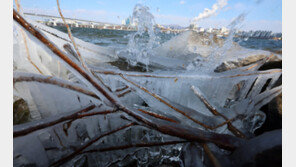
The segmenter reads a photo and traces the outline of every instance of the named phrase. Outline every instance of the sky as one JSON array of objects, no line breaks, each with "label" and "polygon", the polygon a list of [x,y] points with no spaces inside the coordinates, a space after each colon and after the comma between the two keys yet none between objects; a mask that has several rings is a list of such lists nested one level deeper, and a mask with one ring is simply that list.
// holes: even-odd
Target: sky
[{"label": "sky", "polygon": [[[219,9],[210,17],[198,21],[197,25],[205,28],[214,27],[220,28],[221,27],[227,27],[231,21],[243,13],[246,13],[246,17],[241,26],[240,29],[245,30],[270,30],[274,32],[282,32],[282,0],[83,0],[60,0],[60,5],[64,15],[67,17],[97,21],[121,24],[122,20],[126,18],[132,14],[134,6],[138,3],[148,6],[150,8],[150,12],[154,15],[156,23],[164,25],[179,25],[185,27],[189,26],[192,19],[202,13],[207,8],[211,10],[213,5],[219,1],[223,1],[227,3],[223,8]],[[58,15],[56,0],[19,0],[23,11],[28,12],[32,12],[40,14]]]}]

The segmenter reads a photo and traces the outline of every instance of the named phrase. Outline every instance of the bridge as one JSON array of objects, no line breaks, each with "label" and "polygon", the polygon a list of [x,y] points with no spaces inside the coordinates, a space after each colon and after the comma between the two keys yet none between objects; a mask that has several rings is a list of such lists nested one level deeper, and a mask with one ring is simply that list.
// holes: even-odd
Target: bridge
[{"label": "bridge", "polygon": [[[67,23],[70,27],[92,28],[101,29],[123,30],[132,30],[132,31],[136,30],[136,27],[129,26],[103,22],[93,21],[81,19],[69,18],[65,17],[65,19]],[[40,23],[42,23],[49,26],[65,26],[61,17],[49,15],[32,13],[24,13],[24,15],[28,16],[33,19]]]},{"label": "bridge", "polygon": [[[138,27],[129,25],[130,26],[125,25],[121,25],[112,23],[101,22],[95,21],[86,20],[82,19],[70,18],[65,17],[65,19],[67,23],[70,27],[91,28],[100,29],[122,30],[132,31],[136,31]],[[50,26],[65,26],[61,17],[57,16],[47,15],[43,14],[29,13],[24,13],[24,15],[28,16],[34,20],[40,23]],[[179,33],[185,30],[183,29],[175,29],[167,28],[158,24],[156,24],[154,28],[158,28],[162,32],[166,32]]]}]

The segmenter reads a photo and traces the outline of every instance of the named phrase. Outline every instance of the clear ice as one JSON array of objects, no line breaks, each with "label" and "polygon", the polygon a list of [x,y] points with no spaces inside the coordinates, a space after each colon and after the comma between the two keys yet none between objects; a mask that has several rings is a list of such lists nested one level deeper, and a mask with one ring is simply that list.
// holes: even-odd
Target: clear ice
[{"label": "clear ice", "polygon": [[[120,50],[94,45],[75,38],[77,44],[82,55],[94,74],[89,73],[97,83],[104,83],[122,104],[136,110],[143,110],[166,117],[186,126],[216,133],[234,135],[228,128],[226,124],[219,126],[226,121],[223,117],[214,115],[204,101],[228,119],[233,119],[232,125],[247,136],[252,136],[255,130],[261,126],[265,119],[265,114],[259,109],[281,93],[281,86],[275,86],[276,81],[281,77],[281,69],[274,69],[262,71],[257,70],[271,57],[276,60],[282,58],[267,51],[247,49],[236,44],[209,34],[204,35],[192,30],[184,32],[159,46],[153,28],[154,23],[153,16],[145,6],[138,5],[134,8],[133,21],[138,24],[138,31],[130,36],[130,40],[126,50]],[[16,22],[13,22],[14,32],[13,39],[14,51],[14,95],[24,99],[29,104],[30,114],[30,122],[14,126],[14,131],[18,131],[57,119],[92,104],[96,106],[90,113],[99,111],[112,110],[114,106],[82,76],[71,68]],[[61,123],[18,137],[14,137],[14,160],[15,164],[22,163],[35,164],[39,166],[47,166],[68,155],[96,137],[137,120],[121,111],[109,114],[92,116]],[[102,150],[115,146],[131,145],[146,142],[156,142],[183,141],[183,139],[163,134],[155,130],[139,125],[130,127],[107,136],[103,137],[84,150],[89,153],[79,154],[64,164],[64,166],[80,165],[86,162],[91,166],[124,166],[136,159],[139,166],[167,161],[185,165],[180,161],[180,156],[186,156],[185,164],[203,162],[203,150],[195,143],[168,145],[156,147],[132,147],[122,150],[109,151],[105,152],[92,150]],[[80,62],[71,55],[64,46],[68,44],[72,45],[66,34],[28,19],[28,21],[79,66]],[[124,71],[110,64],[120,58],[124,58],[135,67],[140,62],[148,68],[150,72]],[[194,162],[189,154],[195,154],[202,162]],[[195,122],[200,122],[214,128],[210,129]]]}]

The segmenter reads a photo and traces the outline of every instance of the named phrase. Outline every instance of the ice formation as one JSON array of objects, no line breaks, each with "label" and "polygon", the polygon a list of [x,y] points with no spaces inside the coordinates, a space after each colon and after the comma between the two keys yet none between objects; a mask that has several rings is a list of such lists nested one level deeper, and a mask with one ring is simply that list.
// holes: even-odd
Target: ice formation
[{"label": "ice formation", "polygon": [[155,55],[153,48],[158,44],[157,41],[157,37],[154,31],[154,26],[155,24],[154,17],[150,12],[148,7],[140,4],[137,4],[134,8],[132,19],[133,24],[137,25],[138,28],[136,33],[132,34],[129,38],[129,40],[127,48],[119,52],[119,56],[124,58],[127,59],[130,64],[134,66],[138,63],[141,63],[147,66],[145,67],[147,68],[149,64],[149,60]]},{"label": "ice formation", "polygon": [[[265,114],[259,109],[281,93],[281,86],[274,85],[281,75],[281,69],[273,69],[262,71],[257,70],[272,57],[279,58],[269,52],[247,49],[233,44],[223,55],[211,54],[213,49],[223,47],[225,41],[216,37],[200,34],[194,31],[186,31],[158,47],[154,47],[155,35],[149,28],[152,21],[147,22],[139,20],[139,24],[143,24],[142,34],[148,27],[148,33],[151,38],[146,51],[138,48],[141,54],[132,51],[128,54],[117,55],[115,50],[94,45],[75,38],[77,44],[91,71],[84,69],[76,58],[67,35],[54,29],[29,20],[33,27],[56,46],[68,60],[68,62],[54,53],[15,19],[14,24],[14,95],[24,99],[29,105],[31,117],[30,122],[14,126],[14,163],[41,166],[57,165],[72,166],[81,166],[86,163],[91,166],[124,166],[135,160],[139,166],[158,165],[159,162],[169,161],[184,165],[181,157],[186,156],[185,164],[192,163],[206,163],[203,159],[204,151],[197,143],[189,144],[187,138],[215,143],[209,145],[210,149],[222,155],[227,155],[226,149],[239,147],[246,138],[251,138],[255,130],[261,126],[265,119]],[[151,68],[151,72],[124,71],[108,63],[118,60],[118,56],[123,56],[129,61],[135,61],[134,57],[129,54],[139,55],[136,59]],[[135,6],[134,17],[139,19],[144,12],[148,20],[154,18],[146,13],[148,9],[141,6]],[[195,154],[203,162],[194,162],[188,154]],[[229,62],[240,62],[246,60],[245,64],[235,64],[228,66]],[[133,38],[143,35],[135,33]],[[249,59],[255,56],[254,60]]]}]

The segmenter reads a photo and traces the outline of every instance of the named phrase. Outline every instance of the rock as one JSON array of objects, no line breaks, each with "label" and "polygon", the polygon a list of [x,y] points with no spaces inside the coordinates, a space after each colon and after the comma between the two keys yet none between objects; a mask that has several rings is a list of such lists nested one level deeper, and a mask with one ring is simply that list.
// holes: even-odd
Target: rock
[{"label": "rock", "polygon": [[275,100],[276,100],[277,108],[278,112],[282,117],[282,94],[279,94],[281,95],[277,96]]},{"label": "rock", "polygon": [[[222,72],[233,69],[249,65],[257,62],[264,59],[264,58],[269,55],[262,54],[258,54],[260,55],[254,55],[247,57],[243,59],[240,58],[238,59],[237,60],[224,62],[213,71],[217,72]],[[268,62],[263,65],[260,69],[261,70],[271,69],[275,67],[281,68],[282,67],[277,64],[281,64],[281,59],[278,57],[273,55]]]},{"label": "rock", "polygon": [[232,166],[239,167],[254,167],[267,166],[272,167],[281,166],[282,159],[282,130],[280,129],[281,130],[276,130],[269,132],[267,132],[261,135],[256,137],[249,140],[243,145],[235,150],[230,157],[230,158],[232,162]]},{"label": "rock", "polygon": [[266,119],[262,126],[258,129],[255,131],[255,135],[259,135],[265,132],[277,129],[281,129],[282,127],[282,114],[281,116],[282,110],[282,94],[281,94],[275,98],[269,103],[262,107],[261,110],[265,113],[266,117]]},{"label": "rock", "polygon": [[272,148],[264,151],[261,153],[257,154],[255,158],[256,166],[260,167],[264,166],[273,167],[277,167],[282,166],[282,147],[280,146],[276,146]]},{"label": "rock", "polygon": [[29,108],[27,103],[24,99],[18,98],[19,99],[15,101],[13,105],[13,125],[20,124],[24,123],[29,122],[30,114]]},{"label": "rock", "polygon": [[267,62],[258,69],[260,71],[272,69],[277,69],[275,68],[280,69],[282,69],[282,61],[281,60],[277,60],[275,61],[271,61]]}]

